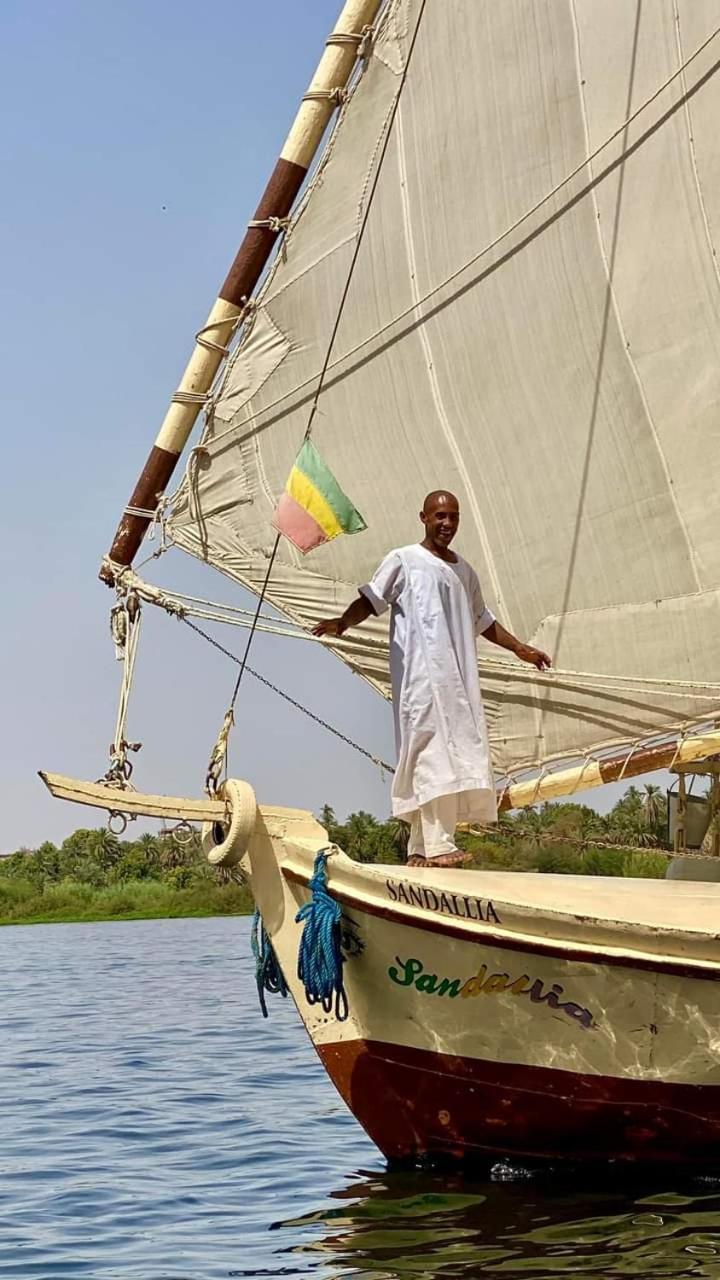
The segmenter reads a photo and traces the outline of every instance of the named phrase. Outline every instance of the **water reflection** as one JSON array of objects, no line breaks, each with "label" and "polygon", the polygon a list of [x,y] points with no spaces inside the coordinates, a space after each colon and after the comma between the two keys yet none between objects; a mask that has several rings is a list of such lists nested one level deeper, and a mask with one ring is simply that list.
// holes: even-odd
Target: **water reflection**
[{"label": "water reflection", "polygon": [[[470,1280],[482,1276],[592,1277],[687,1277],[720,1280],[720,1184],[696,1181],[682,1192],[670,1192],[647,1186],[616,1185],[579,1187],[577,1182],[542,1176],[472,1182],[460,1176],[420,1173],[392,1173],[365,1176],[332,1194],[333,1207],[275,1224],[273,1230],[290,1238],[277,1248],[278,1274],[314,1274],[346,1280],[393,1280],[410,1277]],[[295,1255],[296,1272],[290,1264],[290,1255]]]}]

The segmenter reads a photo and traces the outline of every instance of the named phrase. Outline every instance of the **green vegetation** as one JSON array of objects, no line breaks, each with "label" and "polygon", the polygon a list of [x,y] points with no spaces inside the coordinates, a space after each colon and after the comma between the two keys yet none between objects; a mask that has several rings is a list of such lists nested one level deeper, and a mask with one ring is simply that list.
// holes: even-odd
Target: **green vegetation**
[{"label": "green vegetation", "polygon": [[[661,878],[665,873],[668,858],[659,851],[666,847],[667,803],[662,788],[650,783],[641,790],[632,785],[609,813],[603,816],[588,806],[571,803],[548,803],[536,808],[502,815],[496,833],[486,836],[466,834],[458,836],[458,844],[472,852],[475,868],[619,876]],[[332,809],[326,805],[319,816],[331,839],[355,859],[366,862],[397,863],[404,861],[409,827],[395,819],[381,823],[368,813],[360,812],[349,816],[345,823],[339,823]],[[596,841],[607,847],[582,846],[584,841]]]},{"label": "green vegetation", "polygon": [[211,869],[202,857],[196,832],[187,844],[179,844],[170,836],[145,834],[134,841],[122,840],[107,831],[80,829],[58,846],[47,842],[34,851],[25,849],[0,860],[0,924],[108,920],[117,919],[244,914],[254,909],[249,890],[225,874]]},{"label": "green vegetation", "polygon": [[[168,835],[142,835],[136,840],[121,840],[104,829],[76,831],[58,847],[48,842],[33,851],[24,849],[0,860],[0,924],[242,914],[254,909],[249,891],[225,873],[211,869],[201,855],[197,833],[181,845]],[[602,816],[589,807],[572,803],[552,804],[502,817],[497,832],[489,836],[461,835],[458,841],[473,853],[475,867],[486,869],[656,877],[663,877],[668,860],[659,850],[665,846],[666,800],[660,788],[649,784],[641,791],[632,785],[610,813]],[[394,819],[383,823],[361,810],[340,823],[328,805],[319,816],[329,835],[349,856],[361,862],[400,863],[405,860],[408,826]],[[579,847],[578,842],[597,840],[610,847]]]}]

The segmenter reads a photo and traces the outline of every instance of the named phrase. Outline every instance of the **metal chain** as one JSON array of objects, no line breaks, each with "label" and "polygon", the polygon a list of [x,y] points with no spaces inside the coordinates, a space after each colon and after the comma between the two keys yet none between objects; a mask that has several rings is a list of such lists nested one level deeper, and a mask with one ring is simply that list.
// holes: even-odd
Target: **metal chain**
[{"label": "metal chain", "polygon": [[[381,758],[374,755],[324,720],[252,668],[245,662],[244,669],[263,685],[278,695],[295,708],[300,711],[320,726],[335,736],[383,770],[392,775],[395,769]],[[184,615],[177,615],[179,619],[237,665],[241,666],[243,661]]]}]

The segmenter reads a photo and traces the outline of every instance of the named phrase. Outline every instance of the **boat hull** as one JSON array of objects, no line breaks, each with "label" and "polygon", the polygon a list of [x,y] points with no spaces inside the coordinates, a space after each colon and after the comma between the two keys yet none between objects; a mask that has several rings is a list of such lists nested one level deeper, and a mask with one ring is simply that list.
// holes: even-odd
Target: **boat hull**
[{"label": "boat hull", "polygon": [[446,1160],[473,1163],[506,1157],[529,1161],[674,1165],[716,1170],[720,1164],[720,1091],[717,1087],[627,1079],[462,1057],[376,1041],[356,1040],[318,1046],[320,1058],[346,1104],[388,1160],[403,1162]]},{"label": "boat hull", "polygon": [[301,930],[295,916],[310,897],[309,882],[323,832],[307,814],[288,823],[265,816],[243,863],[298,1011],[324,1066],[347,1105],[387,1159],[403,1161],[493,1159],[674,1164],[716,1169],[720,1163],[720,939],[714,931],[720,916],[720,886],[558,877],[364,867],[336,853],[329,861],[329,890],[341,906],[353,945],[343,968],[350,1015],[343,1021],[308,1001],[296,973]]}]

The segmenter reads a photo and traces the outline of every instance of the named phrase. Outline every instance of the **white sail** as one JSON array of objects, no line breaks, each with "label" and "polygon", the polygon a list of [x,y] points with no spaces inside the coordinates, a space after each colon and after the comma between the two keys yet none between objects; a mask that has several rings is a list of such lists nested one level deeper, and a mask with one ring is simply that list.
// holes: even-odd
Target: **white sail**
[{"label": "white sail", "polygon": [[[569,0],[427,0],[313,428],[313,440],[369,527],[303,557],[282,540],[265,598],[304,627],[345,607],[388,549],[418,538],[417,512],[428,489],[450,487],[462,502],[458,550],[477,567],[489,606],[513,632],[553,654],[558,671],[546,677],[498,658],[498,650],[480,642],[479,656],[496,769],[502,774],[639,740],[716,715],[720,702],[720,554],[716,496],[720,433],[720,276],[715,250],[720,238],[720,49],[718,0]],[[314,180],[260,295],[254,319],[228,369],[202,442],[173,506],[174,542],[256,591],[262,585],[275,536],[270,519],[302,439],[419,8],[419,0],[393,0],[386,9],[366,68],[351,94]],[[378,620],[336,645],[341,656],[388,695],[387,626]]]}]

